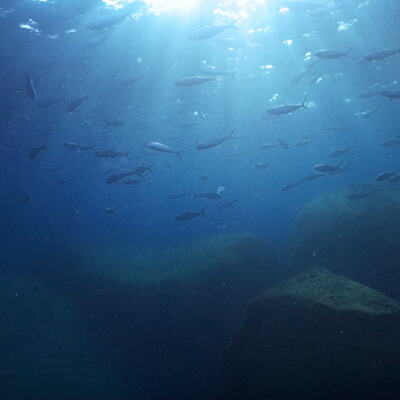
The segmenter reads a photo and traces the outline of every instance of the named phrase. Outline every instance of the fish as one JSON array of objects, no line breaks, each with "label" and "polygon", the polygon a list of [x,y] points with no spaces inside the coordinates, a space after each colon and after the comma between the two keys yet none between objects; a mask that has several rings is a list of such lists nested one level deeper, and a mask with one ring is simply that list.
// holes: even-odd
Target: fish
[{"label": "fish", "polygon": [[227,29],[231,28],[236,30],[235,26],[239,20],[235,20],[230,23],[231,24],[221,25],[205,26],[194,31],[187,36],[188,39],[193,40],[202,40],[211,38],[221,33]]},{"label": "fish", "polygon": [[152,175],[153,173],[152,168],[154,165],[154,163],[150,165],[143,164],[139,166],[134,169],[134,173],[142,178],[142,175],[147,171],[149,171]]},{"label": "fish", "polygon": [[400,138],[396,138],[394,139],[386,140],[380,143],[381,146],[388,147],[398,145],[400,144]]},{"label": "fish", "polygon": [[192,121],[194,122],[189,121],[189,122],[182,123],[180,126],[181,129],[185,129],[192,128],[192,127],[200,125],[200,122]]},{"label": "fish", "polygon": [[32,99],[36,98],[36,92],[34,84],[32,79],[30,75],[27,75],[26,79],[25,88],[25,93]]},{"label": "fish", "polygon": [[42,108],[49,108],[61,102],[65,102],[65,97],[50,97],[50,98],[40,101],[39,101],[36,103],[37,107]]},{"label": "fish", "polygon": [[179,199],[191,196],[192,195],[192,191],[188,192],[181,192],[170,194],[167,197],[167,199]]},{"label": "fish", "polygon": [[293,84],[299,83],[302,79],[313,71],[313,68],[311,67],[309,68],[308,68],[303,71],[302,71],[294,76],[291,81],[292,85]]},{"label": "fish", "polygon": [[217,69],[214,65],[206,65],[201,68],[201,74],[203,75],[207,75],[215,77],[229,76],[236,80],[235,72],[234,71],[226,70],[221,70]]},{"label": "fish", "polygon": [[142,75],[137,75],[139,76],[134,76],[130,78],[124,79],[126,80],[121,81],[120,85],[123,87],[129,87],[133,86],[139,81],[145,77]]},{"label": "fish", "polygon": [[348,195],[347,194],[347,199],[353,200],[360,199],[367,197],[373,194],[373,192],[369,191],[367,192],[359,192]]},{"label": "fish", "polygon": [[350,148],[345,148],[341,149],[338,149],[334,151],[327,156],[330,158],[335,158],[347,153],[351,153],[351,152]]},{"label": "fish", "polygon": [[77,109],[81,106],[83,102],[84,102],[88,99],[88,95],[84,95],[84,96],[73,98],[67,106],[67,111],[70,113],[74,112]]},{"label": "fish", "polygon": [[203,192],[201,193],[193,194],[193,199],[198,198],[202,198],[210,200],[218,200],[222,198],[222,196],[220,193],[216,192]]},{"label": "fish", "polygon": [[342,167],[342,163],[340,163],[336,166],[334,166],[327,164],[318,164],[314,166],[314,169],[320,172],[331,174],[343,171],[344,169],[344,167]]},{"label": "fish", "polygon": [[116,127],[120,127],[124,125],[125,123],[125,121],[121,119],[116,119],[112,120],[106,121],[105,122],[104,128],[108,128],[109,126]]},{"label": "fish", "polygon": [[104,211],[104,212],[108,214],[113,215],[115,214],[115,208],[113,207],[107,207],[109,208],[105,208]]},{"label": "fish", "polygon": [[229,134],[229,135],[224,136],[220,136],[214,137],[204,142],[197,145],[196,149],[200,151],[212,148],[217,146],[229,139],[234,139],[237,137],[233,136],[235,131],[235,130],[232,130]]},{"label": "fish", "polygon": [[261,149],[265,150],[270,149],[277,147],[277,144],[271,143],[264,143],[260,144]]},{"label": "fish", "polygon": [[387,180],[388,179],[392,177],[397,174],[394,172],[384,172],[380,174],[376,177],[376,180],[381,181]]},{"label": "fish", "polygon": [[256,164],[256,168],[262,170],[263,170],[267,169],[270,165],[269,163],[265,162],[259,162],[257,163]]},{"label": "fish", "polygon": [[388,182],[394,183],[395,182],[400,182],[400,174],[394,174],[394,175],[389,178],[388,177]]},{"label": "fish", "polygon": [[300,104],[286,105],[281,105],[273,107],[267,110],[266,113],[270,115],[282,115],[291,113],[296,111],[302,108],[307,108],[306,104],[305,103],[307,99],[303,99],[305,100]]},{"label": "fish", "polygon": [[379,107],[375,107],[371,109],[366,111],[362,112],[355,113],[355,116],[362,119],[366,119],[373,115],[374,114],[379,110]]},{"label": "fish", "polygon": [[231,200],[224,203],[220,206],[219,205],[219,210],[225,210],[232,207],[235,204],[239,201],[239,198],[236,199],[232,200]]},{"label": "fish", "polygon": [[371,53],[363,57],[363,60],[370,62],[381,60],[385,59],[391,56],[400,52],[400,47],[399,49],[389,50],[382,50]]},{"label": "fish", "polygon": [[117,183],[119,181],[129,176],[130,176],[134,175],[134,171],[128,170],[127,171],[123,171],[121,172],[111,174],[106,180],[106,183],[109,184]]},{"label": "fish", "polygon": [[310,139],[305,139],[301,140],[294,144],[295,147],[302,147],[312,143],[312,140]]},{"label": "fish", "polygon": [[302,182],[292,182],[290,183],[285,186],[281,188],[281,191],[288,191],[293,189],[302,184],[300,183]]},{"label": "fish", "polygon": [[325,49],[317,51],[313,55],[319,59],[327,59],[331,60],[336,59],[343,57],[349,57],[348,53],[352,50],[349,50],[345,52],[338,50],[326,49]]},{"label": "fish", "polygon": [[313,173],[306,176],[302,178],[300,182],[304,183],[305,182],[309,182],[325,176],[326,176],[325,173],[319,172],[321,173],[316,172],[318,173]]},{"label": "fish", "polygon": [[178,215],[174,217],[174,220],[179,221],[184,221],[193,219],[197,218],[201,216],[205,216],[205,209],[201,210],[203,211],[188,211]]},{"label": "fish", "polygon": [[323,126],[322,129],[329,132],[340,132],[347,131],[348,129],[344,127],[327,126]]},{"label": "fish", "polygon": [[215,77],[205,76],[200,75],[196,75],[194,76],[188,76],[183,78],[176,81],[175,82],[175,86],[184,87],[189,87],[198,85],[206,83],[211,81],[215,81]]},{"label": "fish", "polygon": [[34,160],[43,150],[47,149],[47,146],[43,145],[43,146],[33,148],[29,151],[27,156],[30,160]]},{"label": "fish", "polygon": [[288,143],[285,141],[281,139],[277,139],[280,145],[283,149],[288,149],[289,147]]},{"label": "fish", "polygon": [[126,152],[125,153],[117,151],[113,149],[109,149],[107,150],[95,151],[94,154],[97,157],[108,159],[111,158],[115,158],[124,157],[128,159],[129,159],[129,154],[130,153]]},{"label": "fish", "polygon": [[395,99],[400,99],[400,90],[392,90],[390,91],[384,91],[380,92],[381,95],[390,99],[390,100]]},{"label": "fish", "polygon": [[92,150],[96,149],[95,148],[95,146],[89,146],[71,142],[65,142],[61,145],[67,149],[78,152]]},{"label": "fish", "polygon": [[159,142],[145,142],[147,143],[143,143],[143,146],[151,150],[158,151],[156,152],[175,154],[181,159],[181,155],[184,151],[179,150],[179,151]]},{"label": "fish", "polygon": [[358,99],[366,99],[377,96],[380,93],[371,91],[365,91],[367,92],[362,92],[356,95],[355,97]]},{"label": "fish", "polygon": [[25,195],[20,198],[20,202],[24,204],[24,203],[28,203],[28,202],[32,201],[32,196],[30,195]]},{"label": "fish", "polygon": [[91,30],[101,30],[109,28],[119,23],[120,23],[132,14],[138,10],[140,6],[145,4],[141,1],[135,1],[133,6],[130,7],[126,10],[115,12],[114,14],[106,16],[88,24],[86,27]]}]

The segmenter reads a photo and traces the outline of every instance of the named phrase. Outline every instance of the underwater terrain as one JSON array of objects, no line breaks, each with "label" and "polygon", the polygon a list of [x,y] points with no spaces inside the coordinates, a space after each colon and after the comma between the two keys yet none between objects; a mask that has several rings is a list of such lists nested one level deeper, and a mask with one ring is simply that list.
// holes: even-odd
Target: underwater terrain
[{"label": "underwater terrain", "polygon": [[122,400],[329,399],[400,399],[400,304],[400,6],[393,0],[3,0],[0,4],[0,330],[0,399]]}]

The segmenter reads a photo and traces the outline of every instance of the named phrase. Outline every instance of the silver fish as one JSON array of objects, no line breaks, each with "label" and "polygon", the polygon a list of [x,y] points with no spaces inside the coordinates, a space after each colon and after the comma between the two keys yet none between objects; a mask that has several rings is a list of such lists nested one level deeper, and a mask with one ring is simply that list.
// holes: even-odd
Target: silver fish
[{"label": "silver fish", "polygon": [[188,39],[195,40],[201,40],[208,39],[217,35],[229,28],[235,28],[235,24],[239,21],[235,20],[230,23],[231,24],[222,25],[206,26],[198,29],[194,31],[187,36]]},{"label": "silver fish", "polygon": [[107,149],[109,150],[105,150],[97,151],[93,154],[97,157],[108,159],[109,158],[113,158],[124,157],[128,159],[129,159],[129,154],[128,152],[124,153],[122,152],[116,151],[113,149]]},{"label": "silver fish", "polygon": [[193,219],[201,216],[205,216],[205,209],[202,209],[204,210],[198,212],[196,211],[189,211],[178,215],[174,217],[174,220],[179,221],[184,221]]},{"label": "silver fish", "polygon": [[88,146],[76,143],[70,142],[65,142],[61,145],[66,148],[70,150],[78,152],[83,151],[94,150],[95,146]]},{"label": "silver fish", "polygon": [[327,59],[331,60],[336,59],[343,57],[349,57],[348,54],[351,51],[349,50],[345,52],[337,50],[328,49],[324,49],[318,51],[314,53],[314,56],[320,59]]},{"label": "silver fish", "polygon": [[281,188],[281,191],[288,191],[293,189],[300,185],[301,185],[302,182],[292,182],[290,183],[285,186]]},{"label": "silver fish", "polygon": [[233,78],[234,80],[236,79],[234,71],[224,70],[218,70],[215,66],[211,65],[206,65],[201,68],[201,72],[203,75],[207,75],[215,77],[229,76]]},{"label": "silver fish", "polygon": [[229,208],[230,208],[239,201],[238,197],[237,199],[231,200],[224,203],[219,207],[219,210],[225,210]]},{"label": "silver fish", "polygon": [[327,176],[323,173],[313,173],[311,174],[306,176],[301,179],[301,181],[302,183],[307,182],[309,182],[325,176]]},{"label": "silver fish", "polygon": [[176,154],[180,159],[181,157],[180,155],[185,151],[179,151],[172,148],[166,145],[159,142],[147,142],[142,145],[151,150],[153,150],[159,152],[165,153]]},{"label": "silver fish", "polygon": [[27,156],[30,160],[34,160],[41,152],[47,148],[48,147],[44,145],[39,147],[33,148],[29,151]]},{"label": "silver fish", "polygon": [[347,153],[351,153],[351,152],[350,148],[345,148],[341,149],[338,149],[334,151],[327,156],[330,158],[335,158]]},{"label": "silver fish", "polygon": [[380,143],[381,146],[388,147],[398,145],[400,144],[400,138],[395,138],[397,139],[386,140]]},{"label": "silver fish", "polygon": [[390,100],[395,99],[400,99],[400,90],[392,90],[390,91],[384,91],[380,92],[381,95],[390,99]]},{"label": "silver fish", "polygon": [[200,151],[203,150],[209,149],[217,146],[229,139],[234,139],[237,137],[233,136],[235,131],[235,130],[233,130],[228,134],[230,135],[222,136],[218,136],[210,139],[196,146],[196,149]]},{"label": "silver fish", "polygon": [[93,22],[87,25],[87,28],[91,30],[100,30],[104,29],[109,28],[123,21],[134,12],[138,10],[140,6],[144,5],[144,3],[140,1],[135,1],[133,5],[126,10],[120,11],[121,12],[116,12],[112,15],[108,15]]},{"label": "silver fish", "polygon": [[70,114],[71,113],[80,107],[84,101],[85,102],[88,98],[88,95],[83,95],[85,96],[78,97],[73,99],[67,106],[67,110]]},{"label": "silver fish", "polygon": [[192,194],[191,190],[190,192],[184,192],[174,193],[167,196],[167,199],[179,199],[191,196]]},{"label": "silver fish", "polygon": [[391,50],[382,50],[371,53],[363,57],[364,60],[369,62],[386,59],[387,58],[391,56],[400,52],[400,47],[399,49]]},{"label": "silver fish", "polygon": [[303,99],[305,100],[300,104],[286,105],[282,105],[274,107],[271,108],[266,111],[269,115],[282,115],[291,113],[296,111],[302,108],[307,108],[305,104],[305,103],[307,99]]},{"label": "silver fish", "polygon": [[176,86],[185,87],[189,87],[198,85],[212,81],[215,81],[215,77],[197,75],[195,76],[190,76],[177,80],[175,83]]},{"label": "silver fish", "polygon": [[31,98],[34,99],[36,96],[36,92],[33,81],[31,77],[32,76],[27,75],[26,79],[25,90],[26,94]]},{"label": "silver fish", "polygon": [[355,116],[362,119],[366,119],[373,115],[374,114],[379,110],[379,107],[375,107],[371,109],[363,112],[359,112],[355,114]]},{"label": "silver fish", "polygon": [[204,193],[193,194],[193,199],[198,198],[202,198],[210,200],[218,200],[222,198],[222,196],[220,193],[216,192],[202,192]]},{"label": "silver fish", "polygon": [[262,170],[263,170],[267,169],[270,165],[269,163],[263,162],[259,162],[257,163],[256,164],[256,168]]},{"label": "silver fish", "polygon": [[381,181],[387,180],[388,179],[392,177],[397,174],[394,172],[384,172],[380,174],[376,177],[376,180]]},{"label": "silver fish", "polygon": [[326,173],[329,174],[333,174],[338,173],[343,171],[348,168],[346,168],[342,167],[342,163],[340,163],[336,166],[334,166],[327,164],[318,164],[314,166],[314,169],[320,172]]},{"label": "silver fish", "polygon": [[119,181],[129,176],[132,176],[134,173],[134,171],[128,170],[127,171],[123,171],[118,173],[114,173],[109,176],[106,180],[106,183],[109,184],[117,183]]}]

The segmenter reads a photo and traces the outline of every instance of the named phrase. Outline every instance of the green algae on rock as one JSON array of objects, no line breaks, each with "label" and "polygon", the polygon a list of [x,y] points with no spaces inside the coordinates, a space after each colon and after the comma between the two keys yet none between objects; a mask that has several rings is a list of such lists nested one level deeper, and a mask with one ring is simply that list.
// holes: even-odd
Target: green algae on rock
[{"label": "green algae on rock", "polygon": [[222,376],[221,388],[215,400],[234,400],[238,399],[261,400],[269,399],[278,400],[306,399],[311,400],[363,399],[370,398],[393,400],[400,397],[400,370],[398,361],[400,357],[400,303],[358,283],[336,275],[324,269],[313,268],[295,277],[288,282],[268,291],[249,305],[246,318],[236,337],[226,351]]}]

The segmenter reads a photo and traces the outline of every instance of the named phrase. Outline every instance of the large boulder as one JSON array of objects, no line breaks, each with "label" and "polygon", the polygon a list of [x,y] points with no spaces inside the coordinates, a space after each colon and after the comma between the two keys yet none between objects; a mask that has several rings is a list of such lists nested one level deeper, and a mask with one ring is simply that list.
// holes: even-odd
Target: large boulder
[{"label": "large boulder", "polygon": [[[99,364],[112,371],[106,381],[103,374],[93,372],[84,365],[80,371],[91,377],[91,382],[99,381],[106,383],[110,389],[100,396],[88,387],[87,398],[112,399],[118,398],[165,399],[207,398],[214,390],[222,360],[223,350],[238,327],[245,313],[246,306],[251,299],[276,283],[279,273],[274,254],[265,241],[251,234],[237,234],[212,237],[174,248],[158,250],[151,249],[143,250],[130,245],[112,244],[80,244],[69,250],[45,256],[31,271],[32,279],[37,281],[51,293],[55,293],[68,304],[74,304],[72,320],[64,323],[70,326],[84,329],[83,337],[90,342],[88,360],[92,359],[91,349],[95,348]],[[65,330],[65,337],[62,331],[59,338],[62,357],[70,357],[63,350],[63,341],[68,341],[69,330]],[[42,386],[32,387],[31,393],[42,395],[46,389],[46,382]],[[60,325],[69,314],[60,309],[57,315]],[[43,359],[48,352],[46,347],[38,343],[38,352],[43,351]],[[76,383],[76,390],[80,390],[85,381]],[[46,299],[46,304],[52,304],[51,298]],[[69,372],[62,370],[63,377]],[[111,388],[115,394],[109,394]],[[40,308],[35,314],[40,315]]]},{"label": "large boulder", "polygon": [[354,279],[394,297],[400,298],[400,190],[395,183],[378,182],[365,185],[338,189],[325,194],[309,203],[298,213],[293,226],[285,256],[286,264],[297,269],[313,264],[317,264]]},{"label": "large boulder", "polygon": [[302,273],[284,284],[272,289],[251,303],[245,320],[238,334],[226,352],[220,393],[216,396],[216,400],[266,400],[339,400],[377,399],[392,400],[400,398],[400,303],[356,282],[336,275],[324,269],[312,268]]}]

